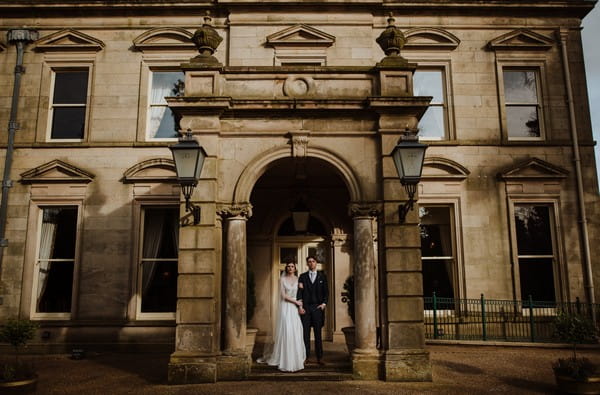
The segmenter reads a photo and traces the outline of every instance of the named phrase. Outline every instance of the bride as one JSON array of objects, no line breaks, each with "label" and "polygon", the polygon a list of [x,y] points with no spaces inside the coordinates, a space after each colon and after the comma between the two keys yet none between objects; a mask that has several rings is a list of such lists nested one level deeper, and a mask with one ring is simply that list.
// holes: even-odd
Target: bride
[{"label": "bride", "polygon": [[302,302],[296,300],[296,296],[298,288],[298,279],[296,273],[296,266],[294,262],[290,262],[285,265],[285,270],[280,279],[280,299],[275,330],[274,339],[271,350],[271,345],[266,346],[263,358],[259,359],[258,362],[265,363],[271,366],[277,366],[279,370],[287,372],[293,372],[304,369],[304,361],[306,357],[306,353],[303,338],[303,329],[299,314],[298,309],[302,307]]}]

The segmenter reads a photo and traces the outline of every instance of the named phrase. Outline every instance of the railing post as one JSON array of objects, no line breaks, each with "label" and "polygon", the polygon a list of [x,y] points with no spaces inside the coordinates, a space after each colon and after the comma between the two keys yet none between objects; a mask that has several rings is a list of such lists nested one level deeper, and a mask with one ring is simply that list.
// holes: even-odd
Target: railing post
[{"label": "railing post", "polygon": [[433,292],[433,333],[434,339],[438,339],[438,333],[437,314],[437,301],[436,292]]},{"label": "railing post", "polygon": [[576,311],[578,315],[581,315],[581,303],[579,297],[576,297],[576,301],[575,303],[576,307]]},{"label": "railing post", "polygon": [[485,300],[483,292],[481,295],[481,306],[482,326],[482,340],[487,340],[486,320],[485,305]]},{"label": "railing post", "polygon": [[533,311],[533,302],[532,297],[530,294],[528,298],[529,306],[529,312],[530,334],[530,338],[531,342],[535,342],[535,325]]}]

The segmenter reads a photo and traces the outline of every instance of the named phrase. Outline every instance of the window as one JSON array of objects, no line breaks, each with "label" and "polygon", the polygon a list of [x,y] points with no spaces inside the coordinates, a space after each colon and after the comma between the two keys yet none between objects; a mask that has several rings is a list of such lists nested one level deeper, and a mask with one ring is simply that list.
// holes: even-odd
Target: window
[{"label": "window", "polygon": [[423,69],[415,71],[413,78],[414,92],[415,96],[431,96],[433,97],[425,114],[419,122],[419,137],[423,139],[432,140],[442,140],[447,138],[447,119],[445,85],[445,79],[443,69]]},{"label": "window", "polygon": [[73,140],[80,140],[84,138],[88,92],[89,69],[75,69],[53,70],[53,89],[50,113],[50,139]]},{"label": "window", "polygon": [[184,84],[184,73],[179,71],[152,71],[151,78],[149,101],[148,122],[147,133],[149,139],[173,139],[178,137],[178,127],[179,121],[167,104],[165,97],[179,96],[183,94]]},{"label": "window", "polygon": [[141,242],[139,255],[138,288],[139,299],[138,306],[138,317],[145,318],[173,318],[176,310],[177,292],[178,260],[179,206],[169,207],[171,206],[155,207],[143,206],[142,211]]},{"label": "window", "polygon": [[452,219],[451,206],[434,205],[436,206],[421,206],[419,210],[422,264],[423,286],[424,297],[431,297],[434,291],[437,297],[448,298],[455,298],[455,268],[456,264],[454,244],[454,231],[452,223]]},{"label": "window", "polygon": [[556,301],[554,266],[555,256],[553,244],[553,217],[550,205],[536,204],[516,204],[514,208],[514,215],[518,262],[521,299],[525,300],[530,296],[536,301]]},{"label": "window", "polygon": [[509,139],[538,139],[542,138],[541,118],[540,92],[538,71],[533,69],[517,69],[505,68],[503,71],[504,91],[506,127]]},{"label": "window", "polygon": [[43,317],[62,317],[67,318],[71,312],[76,249],[77,229],[77,220],[78,210],[77,206],[48,206],[40,208],[41,222],[35,269],[34,286],[32,299],[34,316]]}]

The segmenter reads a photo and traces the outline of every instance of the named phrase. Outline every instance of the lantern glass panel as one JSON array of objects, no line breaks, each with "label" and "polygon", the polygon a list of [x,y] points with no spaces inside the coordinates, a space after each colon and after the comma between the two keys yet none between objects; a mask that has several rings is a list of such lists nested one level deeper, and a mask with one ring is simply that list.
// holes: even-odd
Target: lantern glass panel
[{"label": "lantern glass panel", "polygon": [[176,148],[172,150],[173,154],[173,158],[176,166],[177,176],[180,179],[185,179],[194,178],[196,172],[198,168],[199,157],[200,153],[197,147],[193,147],[187,148]]}]

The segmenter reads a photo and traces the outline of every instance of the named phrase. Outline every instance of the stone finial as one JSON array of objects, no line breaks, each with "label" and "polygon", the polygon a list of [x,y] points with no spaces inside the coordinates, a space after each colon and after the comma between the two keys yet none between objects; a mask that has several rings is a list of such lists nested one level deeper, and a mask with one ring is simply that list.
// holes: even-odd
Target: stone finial
[{"label": "stone finial", "polygon": [[382,49],[386,55],[387,61],[391,60],[395,63],[408,63],[405,59],[400,56],[400,51],[406,42],[406,38],[400,29],[395,26],[395,19],[390,11],[388,21],[388,26],[380,35],[376,40],[378,44]]},{"label": "stone finial", "polygon": [[219,63],[217,59],[213,56],[212,56],[223,39],[217,32],[212,25],[212,19],[208,10],[205,17],[203,25],[194,33],[192,40],[201,54],[192,59],[192,63]]}]

